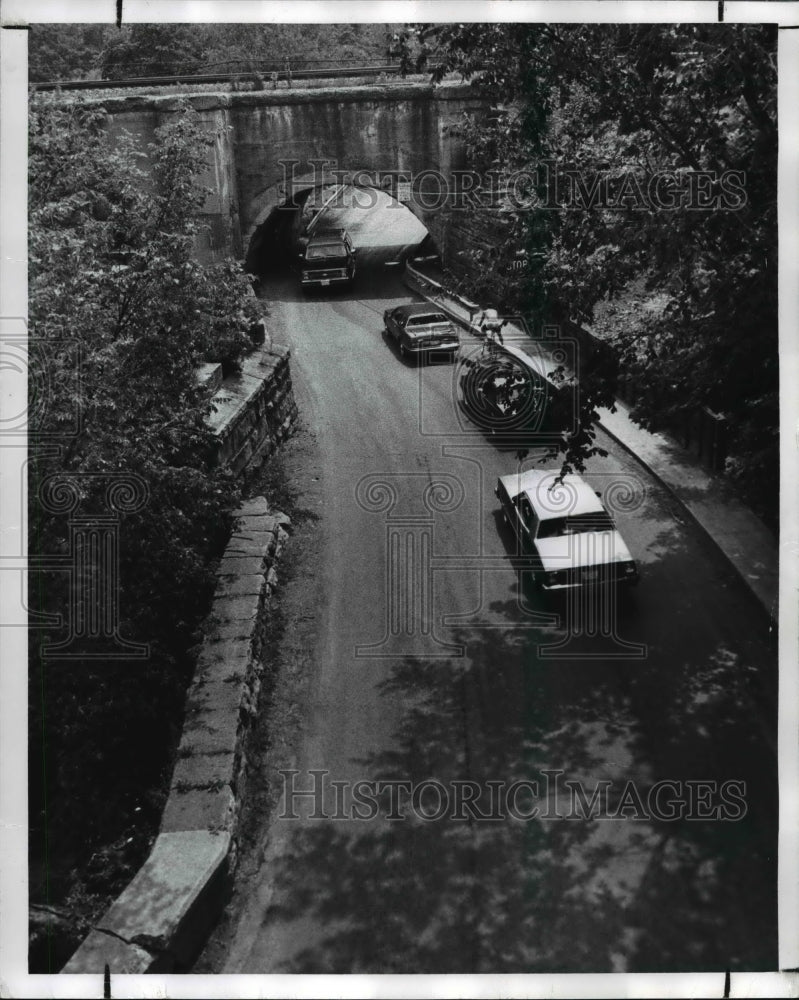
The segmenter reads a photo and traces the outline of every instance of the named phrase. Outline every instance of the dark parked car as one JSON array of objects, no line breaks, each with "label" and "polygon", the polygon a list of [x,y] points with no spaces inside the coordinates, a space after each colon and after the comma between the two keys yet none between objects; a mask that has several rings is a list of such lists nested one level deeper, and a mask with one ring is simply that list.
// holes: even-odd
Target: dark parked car
[{"label": "dark parked car", "polygon": [[320,231],[309,237],[308,241],[300,255],[301,277],[302,287],[322,287],[338,284],[350,284],[354,281],[356,270],[356,253],[348,232],[343,229]]},{"label": "dark parked car", "polygon": [[420,356],[433,353],[446,353],[452,355],[459,349],[460,337],[457,325],[435,306],[428,303],[416,303],[394,307],[384,311],[384,322],[386,331],[396,342],[403,357],[412,356]]},{"label": "dark parked car", "polygon": [[512,527],[523,549],[531,554],[536,585],[545,591],[560,591],[589,586],[638,584],[638,569],[611,516],[594,490],[578,475],[566,475],[559,482],[555,471],[529,470],[499,477],[495,491],[500,502],[504,522]]}]

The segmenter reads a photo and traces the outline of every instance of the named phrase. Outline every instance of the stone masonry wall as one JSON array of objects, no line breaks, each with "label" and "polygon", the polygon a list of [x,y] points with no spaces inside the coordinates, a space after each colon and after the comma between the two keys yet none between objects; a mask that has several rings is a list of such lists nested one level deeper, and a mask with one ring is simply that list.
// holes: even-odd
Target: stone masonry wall
[{"label": "stone masonry wall", "polygon": [[270,511],[264,497],[249,500],[239,509],[237,528],[227,546],[217,572],[217,586],[193,680],[187,698],[184,726],[172,779],[170,794],[162,819],[161,833],[198,829],[224,830],[232,834],[228,862],[235,868],[239,808],[245,788],[247,763],[244,751],[245,739],[257,710],[263,668],[269,603],[278,583],[276,564],[291,527],[287,515]]},{"label": "stone masonry wall", "polygon": [[[160,830],[147,861],[67,963],[64,973],[102,973],[106,965],[113,974],[174,971],[188,968],[224,906],[238,854],[238,820],[247,778],[246,741],[257,706],[264,664],[269,602],[277,583],[276,565],[290,525],[285,514],[270,512],[264,497],[245,502],[217,572],[217,585],[193,679],[187,694],[185,721]],[[209,423],[217,439],[216,461],[239,475],[259,465],[289,433],[298,413],[291,382],[288,348],[272,345],[264,324],[260,324],[262,344],[242,363],[240,372],[223,380],[219,365],[200,366],[197,380],[215,389]]]},{"label": "stone masonry wall", "polygon": [[144,865],[90,933],[62,971],[67,974],[86,973],[102,974],[107,965],[112,975],[187,970],[219,916],[227,898],[238,855],[239,814],[247,779],[247,738],[255,715],[266,656],[265,641],[270,599],[278,583],[275,566],[291,525],[285,514],[270,511],[264,497],[247,501],[238,512],[238,524],[217,570],[217,588],[187,702],[183,731],[160,832]]},{"label": "stone masonry wall", "polygon": [[293,393],[288,348],[270,344],[247,358],[242,364],[240,373],[227,377],[212,398],[213,411],[208,421],[217,438],[216,462],[227,467],[237,475],[256,467],[272,454],[289,433],[297,417],[297,408]]},{"label": "stone masonry wall", "polygon": [[[156,127],[172,120],[186,103],[196,110],[207,133],[213,136],[201,180],[211,191],[200,213],[203,229],[194,246],[198,259],[208,262],[229,257],[245,258],[254,233],[272,211],[294,191],[335,180],[332,171],[401,172],[418,177],[426,171],[438,171],[445,177],[467,167],[465,143],[456,130],[464,113],[484,114],[488,105],[468,84],[391,81],[380,84],[338,86],[258,92],[163,95],[85,96],[81,99],[106,109],[108,131],[116,137],[123,129],[134,135],[142,146],[153,140]],[[447,242],[442,229],[448,219],[444,216],[433,218],[430,228],[438,242]]]},{"label": "stone masonry wall", "polygon": [[482,283],[486,280],[485,267],[471,258],[469,253],[493,247],[500,248],[506,245],[511,233],[511,220],[499,211],[488,209],[478,211],[464,208],[445,208],[441,213],[436,226],[428,226],[437,242],[444,264],[459,277],[473,283]]}]

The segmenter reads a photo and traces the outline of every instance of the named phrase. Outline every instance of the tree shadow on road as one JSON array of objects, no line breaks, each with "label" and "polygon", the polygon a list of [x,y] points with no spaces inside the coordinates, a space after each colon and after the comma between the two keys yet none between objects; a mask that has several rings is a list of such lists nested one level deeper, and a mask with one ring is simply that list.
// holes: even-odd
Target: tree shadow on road
[{"label": "tree shadow on road", "polygon": [[[474,782],[483,790],[477,808],[490,815],[489,782],[542,781],[545,769],[563,771],[561,780],[580,780],[589,794],[601,779],[613,783],[607,800],[613,813],[628,777],[643,794],[658,780],[675,782],[684,798],[693,794],[686,782],[742,781],[746,815],[731,821],[640,816],[634,805],[618,819],[567,818],[571,799],[539,799],[536,819],[423,819],[414,808],[405,808],[402,819],[386,820],[391,805],[383,795],[377,819],[359,822],[305,821],[292,833],[290,853],[279,862],[277,903],[264,915],[265,922],[311,921],[321,929],[316,944],[298,949],[278,971],[313,973],[427,973],[673,971],[775,968],[776,957],[776,761],[772,750],[773,713],[757,713],[752,695],[769,664],[745,663],[724,648],[698,644],[690,662],[674,662],[667,646],[651,647],[645,663],[542,661],[529,634],[510,627],[519,605],[507,602],[508,630],[453,632],[467,647],[467,657],[434,663],[411,659],[397,662],[381,693],[404,707],[392,748],[361,761],[364,779],[420,783],[433,778],[450,791],[455,780]],[[516,801],[522,814],[531,808],[532,799],[523,795]],[[423,807],[435,811],[435,795]]]}]

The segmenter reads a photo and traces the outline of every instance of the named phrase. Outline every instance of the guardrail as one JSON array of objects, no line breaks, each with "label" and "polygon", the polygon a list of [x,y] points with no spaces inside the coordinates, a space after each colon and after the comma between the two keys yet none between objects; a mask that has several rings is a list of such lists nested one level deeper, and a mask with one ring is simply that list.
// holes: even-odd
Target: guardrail
[{"label": "guardrail", "polygon": [[440,304],[445,304],[445,300],[453,301],[467,311],[469,318],[468,328],[476,335],[482,337],[483,333],[480,327],[473,323],[474,316],[481,311],[482,307],[452,291],[445,289],[443,285],[419,271],[407,260],[405,264],[405,282],[424,295],[430,295]]},{"label": "guardrail", "polygon": [[[732,432],[727,419],[722,415],[714,413],[706,407],[697,407],[671,422],[667,429],[689,453],[693,454],[711,472],[723,472],[730,447]],[[474,335],[483,338],[484,334],[481,328],[473,322],[475,315],[483,308],[448,290],[438,282],[421,273],[408,261],[406,265],[405,280],[409,287],[432,300],[447,313],[449,303],[454,303],[469,313],[468,323],[451,309],[449,313],[457,322],[464,323]],[[584,356],[589,356],[598,351],[610,350],[607,344],[584,326],[570,320],[566,325],[566,332],[577,341]],[[545,367],[536,359],[515,347],[507,345],[497,345],[497,350],[513,357],[534,370],[552,384],[557,385],[550,377]],[[624,372],[619,372],[617,396],[631,408],[634,404],[635,398]],[[546,351],[546,346],[538,342],[538,351]],[[575,374],[566,370],[567,375]]]},{"label": "guardrail", "polygon": [[[260,69],[220,72],[209,74],[182,74],[170,76],[137,77],[118,80],[86,80],[35,82],[31,83],[31,89],[44,91],[53,90],[108,89],[132,87],[162,86],[213,83],[227,83],[233,80],[243,81],[260,78],[263,82],[322,79],[337,79],[357,76],[364,77],[375,77],[402,74],[399,64],[367,65],[331,68],[286,70]],[[431,72],[438,67],[430,65],[424,73]]]},{"label": "guardrail", "polygon": [[[457,323],[466,327],[468,331],[482,340],[486,340],[486,334],[482,327],[474,322],[475,315],[483,311],[483,307],[452,291],[445,289],[443,285],[414,268],[410,261],[406,261],[404,281],[412,289],[435,303]],[[524,367],[528,368],[556,390],[560,390],[562,386],[561,382],[553,378],[548,364],[549,354],[547,345],[536,342],[536,356],[529,354],[513,344],[505,343],[497,343],[494,347],[497,353],[513,358]],[[508,331],[515,331],[519,341],[523,342],[523,331],[511,324]],[[468,320],[454,309],[453,305],[468,313]],[[571,376],[572,372],[565,370],[566,377]]]}]

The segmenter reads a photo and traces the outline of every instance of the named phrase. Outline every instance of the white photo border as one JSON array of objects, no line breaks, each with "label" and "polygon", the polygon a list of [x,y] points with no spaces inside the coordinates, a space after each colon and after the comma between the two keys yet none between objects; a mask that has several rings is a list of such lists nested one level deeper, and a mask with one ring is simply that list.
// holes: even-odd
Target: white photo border
[{"label": "white photo border", "polygon": [[[691,0],[551,0],[545,3],[526,0],[419,0],[344,0],[277,2],[265,0],[123,0],[123,22],[238,23],[366,23],[423,21],[716,22],[722,12],[724,21],[778,23],[779,40],[779,288],[781,416],[779,769],[780,791],[779,870],[779,964],[782,971],[799,969],[799,614],[799,298],[796,292],[799,248],[799,6],[791,2]],[[561,997],[721,997],[725,988],[723,973],[694,974],[305,976],[113,976],[113,997],[317,997],[540,996]],[[27,973],[27,732],[27,629],[10,627],[0,631],[0,906],[0,993],[12,997],[103,995],[100,976],[40,976]],[[114,22],[118,14],[115,0],[3,0],[0,45],[0,316],[3,337],[19,337],[27,315],[27,24]],[[25,557],[26,545],[20,486],[27,451],[24,438],[0,449],[1,556]],[[728,996],[799,996],[799,973],[733,973]],[[25,378],[1,372],[0,414],[4,419],[26,405]],[[26,624],[14,591],[0,577],[0,621]]]}]

